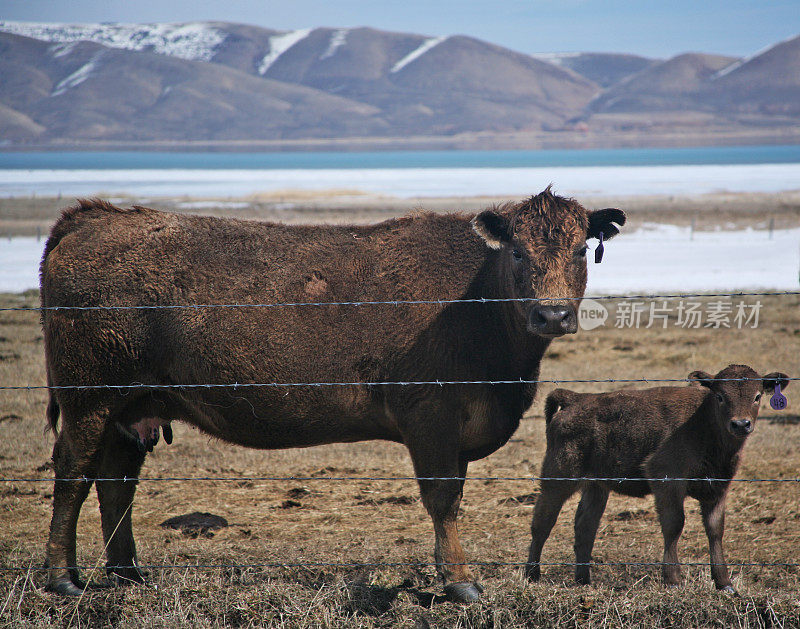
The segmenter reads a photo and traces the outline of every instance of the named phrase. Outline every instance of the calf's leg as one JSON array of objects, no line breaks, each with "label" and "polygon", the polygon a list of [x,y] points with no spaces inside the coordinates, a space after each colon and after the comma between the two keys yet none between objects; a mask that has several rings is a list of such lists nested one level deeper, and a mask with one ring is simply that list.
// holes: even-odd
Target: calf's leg
[{"label": "calf's leg", "polygon": [[121,583],[143,583],[143,575],[137,567],[136,551],[131,522],[131,515],[138,476],[145,457],[139,448],[130,440],[126,440],[115,430],[110,430],[104,443],[98,478],[125,478],[129,480],[97,481],[96,486],[100,507],[103,536],[106,547],[107,563],[107,574]]},{"label": "calf's leg", "polygon": [[725,495],[719,499],[710,501],[701,501],[701,510],[703,522],[709,543],[711,572],[716,588],[730,594],[736,594],[729,576],[722,549],[722,539],[724,532],[725,502]]},{"label": "calf's leg", "polygon": [[[463,487],[463,480],[420,480],[419,484],[423,503],[433,521],[435,536],[435,559],[437,571],[443,580],[446,594],[453,600],[459,602],[471,602],[479,600],[482,589],[474,580],[458,537],[457,518]],[[406,441],[417,477],[461,477],[466,473],[467,463],[460,460],[457,444],[457,433],[446,434],[443,428],[439,434],[424,434],[420,431],[408,436]]]},{"label": "calf's leg", "polygon": [[662,531],[664,542],[664,549],[662,570],[663,580],[666,585],[679,585],[681,580],[681,570],[678,564],[677,544],[683,529],[685,518],[684,510],[685,488],[682,484],[670,482],[653,482],[652,487]]},{"label": "calf's leg", "polygon": [[95,478],[98,467],[99,447],[104,429],[105,417],[98,415],[86,418],[79,433],[67,436],[67,425],[71,426],[74,432],[75,423],[67,424],[71,418],[64,414],[64,427],[56,440],[53,453],[55,477],[53,497],[53,509],[45,565],[49,568],[46,589],[59,594],[79,596],[86,585],[80,580],[76,562],[76,530],[80,509],[91,488],[91,481],[68,479]]},{"label": "calf's leg", "polygon": [[597,483],[590,483],[584,487],[580,502],[577,509],[574,526],[575,535],[574,548],[576,560],[576,564],[585,564],[575,566],[575,580],[581,584],[590,584],[590,567],[591,555],[600,521],[605,509],[610,491]]},{"label": "calf's leg", "polygon": [[[531,528],[531,544],[529,550],[529,554],[525,570],[526,575],[529,580],[536,581],[540,578],[540,562],[542,549],[556,521],[565,501],[577,490],[579,484],[575,481],[541,481],[541,492],[535,504]],[[542,475],[546,477],[557,474],[547,473],[543,470]]]}]

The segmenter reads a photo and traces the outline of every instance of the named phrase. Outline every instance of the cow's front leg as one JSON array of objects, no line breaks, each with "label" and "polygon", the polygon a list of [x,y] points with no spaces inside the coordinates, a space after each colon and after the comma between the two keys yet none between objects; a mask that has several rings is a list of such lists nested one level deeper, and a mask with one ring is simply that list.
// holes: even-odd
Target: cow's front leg
[{"label": "cow's front leg", "polygon": [[[465,476],[468,464],[459,458],[457,433],[444,434],[443,426],[439,425],[442,430],[439,435],[418,433],[405,439],[412,458],[416,475],[420,477],[419,484],[423,503],[433,522],[435,534],[435,559],[437,571],[443,580],[445,592],[451,600],[459,602],[471,602],[479,600],[483,588],[474,581],[458,537],[457,518],[464,482],[457,479]],[[422,480],[432,478],[441,480]]]},{"label": "cow's front leg", "polygon": [[677,544],[683,529],[685,520],[684,503],[686,492],[684,485],[673,482],[664,482],[654,481],[651,485],[660,522],[664,541],[664,551],[662,569],[664,583],[669,586],[679,585],[681,580],[681,570],[678,561]]},{"label": "cow's front leg", "polygon": [[709,543],[711,572],[716,588],[728,594],[736,595],[736,591],[733,586],[729,576],[723,553],[722,542],[724,531],[724,526],[726,495],[723,494],[719,499],[707,501],[701,501],[701,509],[703,521]]}]

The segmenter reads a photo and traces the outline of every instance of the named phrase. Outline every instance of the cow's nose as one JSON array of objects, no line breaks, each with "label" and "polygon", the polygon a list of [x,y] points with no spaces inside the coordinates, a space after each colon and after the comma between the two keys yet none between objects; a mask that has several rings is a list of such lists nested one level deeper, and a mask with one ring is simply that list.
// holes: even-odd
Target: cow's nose
[{"label": "cow's nose", "polygon": [[739,436],[746,436],[752,432],[753,428],[752,422],[748,419],[740,419],[736,420],[731,420],[731,429],[733,433]]},{"label": "cow's nose", "polygon": [[577,320],[573,309],[560,305],[555,306],[543,305],[539,305],[532,308],[528,323],[529,330],[534,333],[549,336],[557,336],[569,333],[575,333],[577,330]]}]

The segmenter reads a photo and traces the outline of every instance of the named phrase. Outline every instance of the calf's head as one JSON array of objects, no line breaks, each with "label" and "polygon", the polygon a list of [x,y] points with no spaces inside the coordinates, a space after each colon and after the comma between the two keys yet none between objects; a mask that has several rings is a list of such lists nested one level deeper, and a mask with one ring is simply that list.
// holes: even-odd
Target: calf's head
[{"label": "calf's head", "polygon": [[497,251],[497,278],[501,285],[503,295],[516,298],[535,298],[536,301],[516,302],[519,315],[524,318],[529,332],[549,339],[578,331],[577,309],[585,291],[587,276],[587,239],[603,237],[604,241],[619,233],[618,225],[624,225],[626,218],[623,211],[611,208],[589,212],[576,201],[554,195],[549,186],[543,192],[519,203],[512,203],[481,212],[472,221],[473,228],[483,239],[488,247]]},{"label": "calf's head", "polygon": [[711,390],[719,410],[717,416],[721,424],[720,428],[739,438],[745,438],[753,431],[760,407],[762,393],[771,394],[779,383],[782,389],[788,386],[788,376],[780,372],[772,372],[762,377],[749,366],[741,365],[730,365],[714,376],[702,371],[695,371],[689,374],[689,379],[694,380],[700,385]]}]

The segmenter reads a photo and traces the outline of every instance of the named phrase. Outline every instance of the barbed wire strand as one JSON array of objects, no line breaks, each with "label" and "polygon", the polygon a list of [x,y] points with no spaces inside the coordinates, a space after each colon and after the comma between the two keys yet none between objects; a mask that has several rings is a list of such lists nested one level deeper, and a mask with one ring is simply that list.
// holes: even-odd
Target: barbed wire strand
[{"label": "barbed wire strand", "polygon": [[[444,380],[422,381],[364,381],[318,382],[213,383],[175,384],[151,384],[139,383],[119,385],[102,384],[80,385],[0,385],[0,390],[38,390],[42,389],[57,390],[95,390],[99,389],[114,390],[145,389],[179,389],[248,388],[301,387],[385,386],[435,386],[458,385],[499,385],[597,383],[654,383],[658,382],[679,383],[697,382],[692,378],[618,378],[596,379],[543,379],[529,380],[520,378],[516,380],[464,380],[452,381]],[[726,382],[761,381],[763,378],[740,377],[736,378],[709,378],[705,381]],[[800,380],[800,377],[781,378],[790,381]]]},{"label": "barbed wire strand", "polygon": [[[204,569],[305,568],[313,567],[322,568],[359,568],[382,567],[428,567],[447,566],[500,567],[520,567],[528,565],[528,562],[520,561],[515,562],[503,561],[445,563],[425,562],[285,562],[229,563],[154,564],[107,566],[112,568],[167,569]],[[728,562],[717,564],[706,562],[677,562],[671,563],[649,561],[651,562],[535,562],[540,566],[584,566],[596,568],[624,566],[645,566],[650,567],[668,565],[691,567],[707,567],[713,565],[725,565],[729,567],[800,567],[800,563],[794,562]],[[72,569],[85,570],[95,570],[97,566],[78,565],[74,566],[44,567],[20,566],[15,565],[5,566],[0,565],[0,571],[39,571]]]},{"label": "barbed wire strand", "polygon": [[376,476],[372,477],[350,476],[234,476],[170,477],[104,477],[92,478],[83,476],[70,478],[32,477],[0,478],[0,482],[106,482],[117,481],[128,482],[151,481],[180,482],[186,481],[253,482],[295,482],[318,481],[346,482],[371,481],[443,481],[447,480],[470,481],[526,481],[539,482],[543,481],[574,482],[705,482],[711,483],[730,482],[757,482],[800,483],[800,478],[728,478],[700,477],[661,477],[657,478],[639,477],[550,477],[528,476],[429,476]]},{"label": "barbed wire strand", "polygon": [[79,311],[112,310],[189,309],[230,308],[257,308],[343,306],[386,305],[439,305],[481,303],[498,303],[552,301],[577,301],[585,299],[598,300],[635,300],[713,297],[783,296],[800,295],[800,291],[774,291],[768,292],[689,293],[589,296],[585,297],[542,297],[449,299],[407,300],[349,301],[321,302],[283,302],[261,303],[194,304],[80,306],[0,307],[0,311],[50,311],[73,310]]}]

